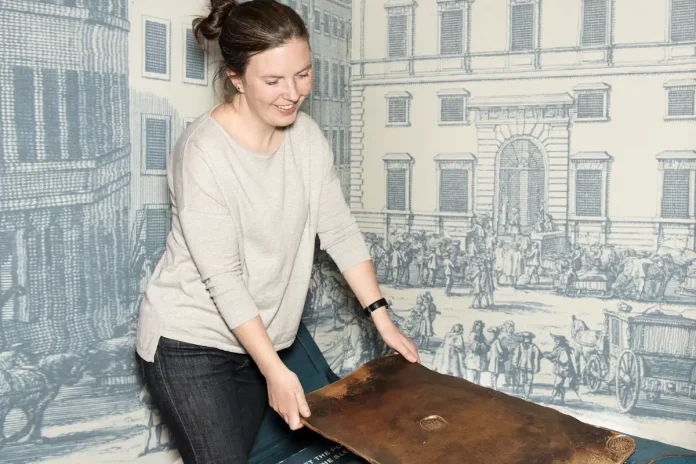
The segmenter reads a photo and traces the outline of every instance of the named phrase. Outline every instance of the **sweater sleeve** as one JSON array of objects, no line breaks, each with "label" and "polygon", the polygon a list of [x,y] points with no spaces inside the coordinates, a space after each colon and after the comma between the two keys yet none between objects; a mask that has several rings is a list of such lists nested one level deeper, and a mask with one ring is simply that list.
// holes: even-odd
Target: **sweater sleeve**
[{"label": "sweater sleeve", "polygon": [[244,281],[235,224],[219,188],[216,177],[200,149],[188,146],[181,161],[179,182],[175,182],[175,195],[179,208],[179,220],[187,247],[202,279],[221,316],[231,330],[258,315],[259,311]]},{"label": "sweater sleeve", "polygon": [[372,259],[356,220],[350,210],[343,195],[339,174],[333,163],[333,153],[325,137],[319,131],[318,135],[322,149],[323,176],[319,204],[318,227],[317,231],[320,239],[321,249],[327,251],[341,272],[343,272],[360,263]]}]

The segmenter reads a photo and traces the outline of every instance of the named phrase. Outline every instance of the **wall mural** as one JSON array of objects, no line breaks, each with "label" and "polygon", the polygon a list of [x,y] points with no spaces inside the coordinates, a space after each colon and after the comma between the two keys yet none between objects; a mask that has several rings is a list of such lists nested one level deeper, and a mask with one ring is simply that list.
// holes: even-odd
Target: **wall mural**
[{"label": "wall mural", "polygon": [[[585,15],[587,48],[556,46],[553,56],[573,55],[569,67],[541,52],[539,0],[375,2],[329,0],[287,0],[311,26],[317,90],[303,107],[321,124],[332,145],[347,197],[361,224],[395,322],[418,343],[425,366],[552,407],[594,423],[690,448],[696,429],[696,263],[693,223],[695,207],[694,43],[693,0],[641,0],[653,29],[670,31],[666,42],[616,38],[612,21],[604,30],[595,18],[614,17],[630,30],[646,30],[635,14],[628,21],[620,0],[563,0],[563,6],[545,5],[545,14],[554,19],[584,3],[592,9]],[[203,10],[203,1],[127,0],[21,0],[0,4],[1,33],[3,52],[0,75],[0,461],[8,463],[163,463],[177,460],[174,444],[139,380],[132,354],[138,303],[162,250],[169,223],[164,171],[169,150],[189,122],[215,103],[210,64],[190,37],[191,18]],[[342,376],[387,351],[327,255],[318,251],[304,319],[334,370]],[[638,112],[658,115],[616,129],[623,139],[602,145],[612,135],[590,127]],[[619,93],[625,75],[658,86],[642,100]],[[482,42],[475,24],[489,24],[502,38]],[[660,198],[658,206],[630,207],[625,198],[643,203],[643,190]],[[658,66],[633,54],[637,49],[665,57]],[[545,43],[564,42],[561,31],[552,28],[543,35]],[[536,78],[535,88],[519,84],[530,71]],[[542,73],[555,62],[562,65],[549,75]],[[651,140],[638,140],[643,127]],[[643,161],[627,160],[626,150]],[[435,24],[422,13],[431,9]],[[36,40],[24,39],[28,27]]]}]

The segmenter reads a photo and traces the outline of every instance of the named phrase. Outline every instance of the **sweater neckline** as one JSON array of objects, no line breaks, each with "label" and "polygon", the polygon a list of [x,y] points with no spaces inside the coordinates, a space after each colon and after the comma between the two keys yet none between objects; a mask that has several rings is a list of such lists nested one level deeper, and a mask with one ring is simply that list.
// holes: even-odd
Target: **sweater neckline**
[{"label": "sweater neckline", "polygon": [[275,157],[278,153],[282,153],[284,150],[288,135],[288,128],[284,129],[281,141],[273,152],[269,153],[258,152],[247,148],[241,145],[233,135],[219,122],[212,116],[212,112],[217,108],[223,104],[219,103],[207,112],[207,118],[215,125],[236,148],[248,154],[265,159],[270,159]]}]

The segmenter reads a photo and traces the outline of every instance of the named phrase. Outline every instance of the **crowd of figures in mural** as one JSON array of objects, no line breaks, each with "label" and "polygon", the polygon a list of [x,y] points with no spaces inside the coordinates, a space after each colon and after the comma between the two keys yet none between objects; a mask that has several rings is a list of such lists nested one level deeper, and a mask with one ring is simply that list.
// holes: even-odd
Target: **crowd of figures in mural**
[{"label": "crowd of figures in mural", "polygon": [[[384,291],[390,302],[390,314],[400,328],[416,342],[426,365],[437,372],[458,377],[532,401],[585,409],[598,405],[624,413],[642,413],[635,408],[641,396],[651,401],[653,409],[648,415],[670,418],[673,410],[659,402],[663,394],[690,401],[696,399],[696,347],[686,341],[696,339],[696,313],[686,311],[680,303],[693,303],[693,278],[696,273],[696,252],[664,247],[652,252],[593,244],[588,246],[550,243],[546,240],[554,228],[526,233],[503,228],[496,233],[487,218],[479,217],[462,240],[420,231],[391,233],[387,240],[372,233],[365,234]],[[305,321],[315,333],[323,329],[340,335],[317,337],[334,370],[343,375],[387,351],[371,323],[361,315],[358,304],[326,254],[317,254]],[[550,298],[557,300],[552,312],[545,310]]]},{"label": "crowd of figures in mural", "polygon": [[[458,288],[471,287],[474,308],[493,305],[495,289],[500,286],[510,286],[514,288],[552,288],[554,292],[567,296],[593,295],[608,298],[612,297],[650,301],[665,301],[669,285],[675,291],[696,294],[696,287],[688,288],[687,278],[696,276],[696,253],[688,250],[663,247],[654,252],[641,251],[625,247],[608,246],[597,243],[586,246],[578,244],[558,247],[558,234],[551,218],[540,232],[521,232],[518,227],[508,228],[505,234],[494,233],[491,219],[482,216],[475,218],[466,240],[452,239],[421,231],[406,233],[395,233],[386,241],[373,233],[365,234],[381,283],[391,284],[394,288],[415,287],[443,287],[446,295],[451,296]],[[564,246],[567,237],[560,235],[561,242]]]}]

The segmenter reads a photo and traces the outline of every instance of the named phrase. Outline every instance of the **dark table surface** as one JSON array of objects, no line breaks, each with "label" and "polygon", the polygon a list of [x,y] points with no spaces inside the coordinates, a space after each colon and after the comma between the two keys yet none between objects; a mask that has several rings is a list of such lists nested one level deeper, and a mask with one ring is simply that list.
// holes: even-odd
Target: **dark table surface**
[{"label": "dark table surface", "polygon": [[[279,462],[283,464],[366,464],[364,460],[354,455],[339,445],[316,435],[312,442],[303,447],[290,457]],[[696,451],[689,450],[650,440],[637,437],[633,437],[636,442],[636,451],[625,463],[630,464],[696,464]],[[267,460],[260,464],[279,464],[277,460]]]}]

